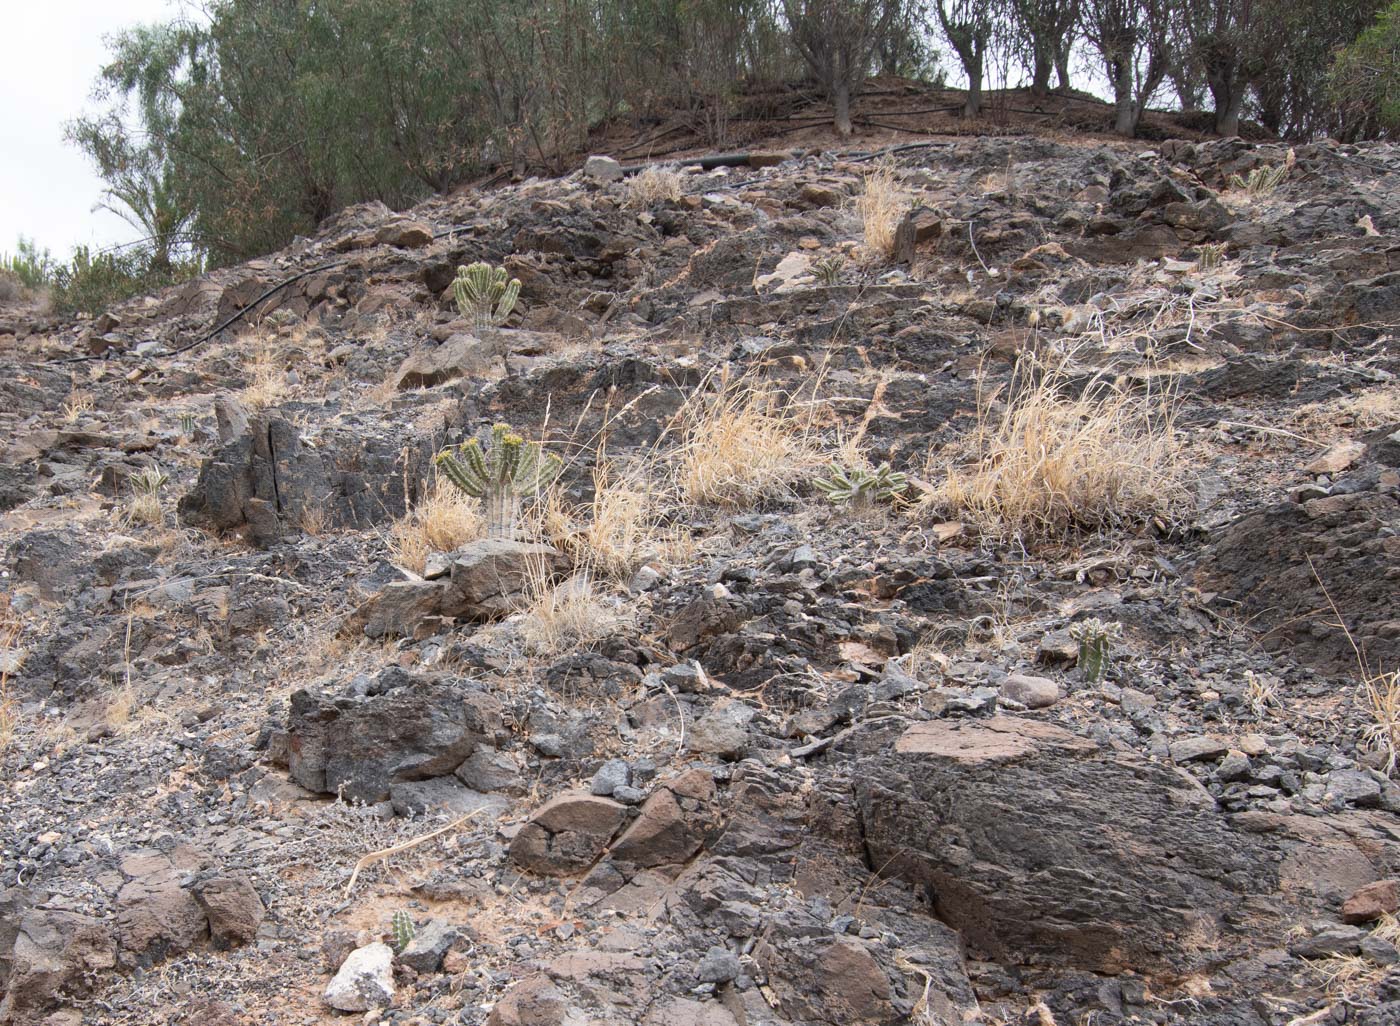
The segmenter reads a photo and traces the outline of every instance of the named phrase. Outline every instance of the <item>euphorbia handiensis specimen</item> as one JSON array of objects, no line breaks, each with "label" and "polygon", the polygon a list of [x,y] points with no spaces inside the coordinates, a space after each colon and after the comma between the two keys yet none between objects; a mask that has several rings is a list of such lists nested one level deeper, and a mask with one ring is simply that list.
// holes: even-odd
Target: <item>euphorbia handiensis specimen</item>
[{"label": "euphorbia handiensis specimen", "polygon": [[540,444],[526,441],[506,424],[498,423],[492,429],[485,445],[478,438],[471,438],[455,450],[445,449],[436,458],[439,468],[453,484],[469,495],[482,500],[486,511],[488,537],[513,538],[520,497],[534,495],[554,481],[563,470],[563,462],[557,455],[545,452]]},{"label": "euphorbia handiensis specimen", "polygon": [[1108,668],[1112,642],[1121,636],[1121,624],[1114,622],[1105,622],[1096,618],[1090,618],[1071,625],[1069,633],[1079,644],[1078,665],[1085,680],[1091,683],[1100,681]]},{"label": "euphorbia handiensis specimen", "polygon": [[833,503],[849,505],[862,508],[871,506],[877,501],[888,502],[893,500],[907,489],[907,475],[892,470],[888,463],[883,463],[874,471],[859,469],[846,469],[837,464],[832,465],[830,478],[817,478],[814,483]]},{"label": "euphorbia handiensis specimen", "polygon": [[522,285],[518,278],[507,279],[507,272],[504,267],[495,267],[483,262],[476,262],[460,268],[452,286],[460,314],[472,317],[474,326],[479,330],[503,325],[516,304]]}]

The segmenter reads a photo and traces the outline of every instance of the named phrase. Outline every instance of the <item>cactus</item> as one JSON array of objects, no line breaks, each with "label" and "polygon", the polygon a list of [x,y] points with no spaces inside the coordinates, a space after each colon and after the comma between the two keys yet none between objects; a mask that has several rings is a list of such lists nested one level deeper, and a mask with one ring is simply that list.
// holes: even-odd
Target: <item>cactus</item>
[{"label": "cactus", "polygon": [[875,471],[845,469],[836,463],[831,466],[831,477],[814,480],[815,486],[823,492],[831,502],[840,505],[848,504],[855,507],[866,508],[878,501],[890,502],[907,489],[907,477],[904,473],[892,471],[888,463],[882,463]]},{"label": "cactus", "polygon": [[556,455],[545,452],[540,444],[526,441],[506,424],[497,423],[485,441],[473,437],[456,449],[444,449],[436,458],[437,466],[453,484],[470,496],[481,499],[485,505],[489,537],[513,537],[519,501],[522,496],[536,494],[555,480],[563,470],[563,461]]},{"label": "cactus", "polygon": [[402,954],[412,941],[417,933],[412,919],[406,910],[400,909],[393,914],[392,921],[392,929],[393,949],[398,954]]},{"label": "cactus", "polygon": [[1252,169],[1246,177],[1234,173],[1228,182],[1232,188],[1246,191],[1251,196],[1261,196],[1272,192],[1286,179],[1296,163],[1296,153],[1291,147],[1283,164],[1274,167],[1262,166]]},{"label": "cactus", "polygon": [[819,284],[829,287],[839,285],[845,268],[845,262],[841,257],[833,255],[819,260],[812,265],[813,274]]},{"label": "cactus", "polygon": [[464,316],[471,316],[477,330],[503,326],[517,302],[522,284],[518,278],[507,279],[507,272],[504,267],[495,267],[483,262],[475,262],[468,266],[458,268],[458,273],[453,285],[454,294],[460,313]]},{"label": "cactus", "polygon": [[181,438],[193,439],[196,426],[196,418],[192,413],[186,412],[180,415],[179,420]]},{"label": "cactus", "polygon": [[1121,624],[1114,622],[1105,622],[1096,618],[1090,618],[1071,625],[1069,635],[1078,642],[1078,665],[1086,682],[1096,683],[1103,678],[1108,666],[1112,642],[1121,637]]},{"label": "cactus", "polygon": [[144,468],[138,472],[131,475],[130,480],[133,491],[138,495],[156,495],[169,481],[168,477],[157,465]]}]

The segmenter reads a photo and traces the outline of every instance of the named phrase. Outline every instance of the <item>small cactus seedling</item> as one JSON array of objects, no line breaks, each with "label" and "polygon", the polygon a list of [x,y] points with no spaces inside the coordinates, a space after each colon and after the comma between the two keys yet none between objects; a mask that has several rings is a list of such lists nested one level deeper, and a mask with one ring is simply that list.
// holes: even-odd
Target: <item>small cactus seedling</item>
[{"label": "small cactus seedling", "polygon": [[1199,271],[1213,269],[1219,266],[1224,258],[1226,251],[1226,243],[1204,243],[1197,247],[1196,267]]},{"label": "small cactus seedling", "polygon": [[1118,622],[1105,622],[1096,618],[1090,618],[1071,625],[1069,631],[1071,638],[1078,642],[1078,665],[1085,680],[1090,683],[1096,683],[1102,679],[1108,667],[1112,643],[1121,637],[1122,629]]},{"label": "small cactus seedling", "polygon": [[194,435],[196,424],[196,417],[191,413],[186,412],[181,414],[179,420],[181,438],[192,439]]},{"label": "small cactus seedling", "polygon": [[829,287],[839,285],[845,269],[845,262],[841,257],[833,255],[819,260],[812,265],[812,271],[819,284]]},{"label": "small cactus seedling", "polygon": [[907,475],[892,470],[888,463],[883,463],[873,471],[844,468],[837,464],[831,465],[831,477],[815,479],[814,484],[832,503],[862,508],[871,506],[877,502],[890,502],[905,491],[908,485]]},{"label": "small cactus seedling", "polygon": [[497,423],[485,440],[472,438],[454,450],[445,448],[436,458],[437,466],[453,484],[470,496],[481,499],[486,511],[488,537],[513,538],[520,497],[537,494],[555,480],[563,470],[563,462],[557,455],[545,452],[539,443],[527,442],[506,424]]},{"label": "small cactus seedling", "polygon": [[399,908],[392,916],[392,935],[394,951],[398,954],[402,954],[412,941],[417,933],[412,919],[407,911]]},{"label": "small cactus seedling", "polygon": [[475,262],[468,266],[460,267],[452,287],[458,308],[462,316],[470,316],[477,331],[503,325],[517,302],[522,285],[518,278],[507,279],[507,272],[504,267],[495,267],[483,262]]}]

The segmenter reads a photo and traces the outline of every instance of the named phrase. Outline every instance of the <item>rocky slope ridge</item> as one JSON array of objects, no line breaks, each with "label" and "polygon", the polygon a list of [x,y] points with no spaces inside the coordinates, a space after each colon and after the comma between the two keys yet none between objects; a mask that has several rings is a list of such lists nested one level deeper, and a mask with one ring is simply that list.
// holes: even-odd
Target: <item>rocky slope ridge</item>
[{"label": "rocky slope ridge", "polygon": [[[1252,196],[1229,180],[1286,161],[1284,148],[1233,141],[1132,146],[1028,136],[924,142],[887,155],[912,202],[892,262],[863,263],[853,204],[874,161],[809,153],[682,175],[682,195],[637,206],[610,168],[431,201],[405,215],[353,208],[287,250],[68,326],[8,317],[0,353],[0,492],[14,736],[0,757],[0,1021],[22,1023],[401,1023],[577,1024],[1284,1023],[1399,1021],[1400,795],[1362,685],[1355,644],[1377,678],[1400,663],[1400,348],[1400,149],[1310,144],[1278,189]],[[666,543],[598,579],[582,644],[531,641],[532,581],[569,575],[585,545],[478,541],[406,568],[387,545],[393,523],[424,497],[433,452],[501,420],[569,456],[562,495],[585,506],[608,468],[665,465],[687,403],[737,379],[800,398],[819,434],[929,479],[1025,350],[1068,352],[1072,382],[1103,372],[1173,389],[1193,501],[1174,518],[1028,547],[898,512],[851,517],[801,479],[778,500],[667,512]],[[452,308],[449,285],[459,263],[501,262],[524,286],[510,330],[479,338]],[[1090,616],[1123,624],[1106,679],[1085,680],[1068,629]],[[170,477],[154,524],[130,518],[133,490],[151,465]],[[816,261],[844,253],[835,283],[817,280]]]}]

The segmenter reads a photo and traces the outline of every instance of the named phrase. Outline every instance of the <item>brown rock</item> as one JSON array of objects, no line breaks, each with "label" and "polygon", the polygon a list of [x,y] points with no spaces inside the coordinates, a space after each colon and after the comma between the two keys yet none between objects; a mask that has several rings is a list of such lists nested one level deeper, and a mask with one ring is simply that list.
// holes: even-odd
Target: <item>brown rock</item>
[{"label": "brown rock", "polygon": [[520,829],[510,845],[509,853],[512,860],[522,868],[545,875],[562,876],[586,870],[600,857],[626,817],[626,807],[612,800],[586,794],[568,793],[554,798],[539,809]]},{"label": "brown rock", "polygon": [[208,919],[211,939],[215,947],[223,949],[235,947],[252,941],[265,915],[264,905],[248,877],[242,874],[211,878],[195,887],[195,898]]},{"label": "brown rock", "polygon": [[495,346],[473,335],[455,334],[438,346],[413,353],[405,359],[394,374],[394,387],[400,391],[421,388],[429,388],[463,377],[485,377],[498,369]]},{"label": "brown rock", "polygon": [[566,1017],[570,1018],[571,1003],[563,992],[544,974],[534,974],[513,985],[495,1005],[486,1022],[486,1026],[566,1026]]},{"label": "brown rock", "polygon": [[1342,918],[1345,923],[1355,924],[1368,922],[1378,919],[1382,915],[1400,911],[1400,879],[1390,878],[1365,885],[1357,890],[1346,899],[1342,907]]},{"label": "brown rock", "polygon": [[943,233],[943,213],[924,207],[917,207],[906,214],[897,226],[894,244],[896,260],[903,263],[911,263],[915,257],[918,246],[927,241],[939,238]]},{"label": "brown rock", "polygon": [[526,604],[526,589],[542,577],[550,578],[565,572],[569,560],[552,546],[506,539],[482,539],[468,544],[457,551],[443,597],[441,610],[444,615],[477,620],[507,615]]},{"label": "brown rock", "polygon": [[38,1015],[58,1002],[60,993],[78,993],[86,990],[88,978],[116,966],[116,943],[103,921],[74,913],[49,910],[30,910],[19,921],[7,959],[8,965],[0,961],[0,970],[8,970],[0,979],[7,983],[0,1004],[0,1023],[35,1021]]},{"label": "brown rock", "polygon": [[985,720],[950,720],[928,721],[914,725],[899,738],[895,750],[903,754],[932,755],[968,764],[1010,761],[1035,751],[1048,748],[1071,752],[1093,752],[1096,747],[1093,742],[1077,736],[1062,728],[1043,721],[1005,716],[994,716]]},{"label": "brown rock", "polygon": [[375,242],[403,248],[419,248],[429,245],[433,240],[433,231],[430,225],[418,221],[400,220],[388,223],[380,227],[375,234]]},{"label": "brown rock", "polygon": [[828,207],[840,205],[844,197],[843,192],[831,185],[816,183],[805,183],[799,191],[799,198],[803,204],[812,207]]},{"label": "brown rock", "polygon": [[1344,471],[1354,464],[1366,451],[1366,444],[1353,440],[1346,440],[1333,445],[1303,468],[1307,473],[1332,475]]},{"label": "brown rock", "polygon": [[737,1026],[737,1020],[727,1008],[715,1001],[702,1002],[678,997],[665,1000],[653,1007],[642,1021],[642,1026]]},{"label": "brown rock", "polygon": [[704,830],[697,814],[694,822],[671,791],[662,787],[647,799],[638,818],[612,847],[612,859],[642,867],[683,864],[699,850],[703,841]]},{"label": "brown rock", "polygon": [[121,948],[134,955],[160,957],[186,951],[202,938],[207,928],[206,917],[192,893],[180,885],[180,871],[164,856],[157,853],[141,853],[123,860],[122,871],[131,878],[119,891],[117,897],[117,934]]}]

